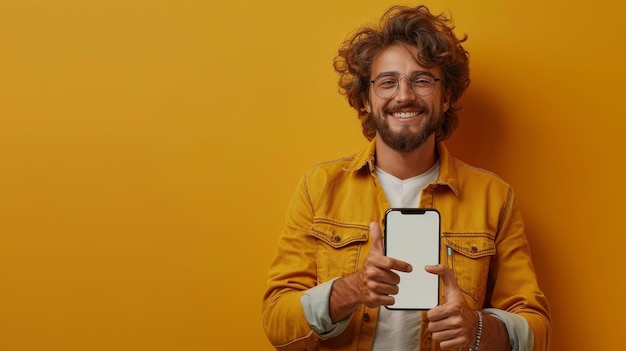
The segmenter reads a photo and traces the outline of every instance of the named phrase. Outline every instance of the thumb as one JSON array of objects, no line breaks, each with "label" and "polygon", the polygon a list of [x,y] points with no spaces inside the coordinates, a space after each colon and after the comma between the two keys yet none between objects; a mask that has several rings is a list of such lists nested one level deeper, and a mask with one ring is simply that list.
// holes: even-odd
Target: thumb
[{"label": "thumb", "polygon": [[370,239],[372,243],[370,253],[375,253],[380,255],[384,255],[383,241],[383,237],[382,232],[380,226],[377,222],[371,222],[369,226],[370,230]]},{"label": "thumb", "polygon": [[425,266],[425,270],[430,273],[435,274],[440,276],[442,280],[444,289],[444,298],[445,302],[456,301],[464,298],[456,280],[454,273],[451,269],[441,264],[435,265],[429,265]]}]

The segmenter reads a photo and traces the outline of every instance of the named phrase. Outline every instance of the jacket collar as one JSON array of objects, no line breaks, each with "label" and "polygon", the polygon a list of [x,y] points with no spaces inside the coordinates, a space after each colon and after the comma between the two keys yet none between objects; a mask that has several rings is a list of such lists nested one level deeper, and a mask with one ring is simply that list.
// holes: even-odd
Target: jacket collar
[{"label": "jacket collar", "polygon": [[[451,156],[444,143],[441,141],[436,144],[437,153],[439,157],[440,169],[438,178],[435,184],[447,186],[458,196],[459,190],[459,183],[457,175],[457,162],[455,158]],[[366,167],[370,173],[373,173],[375,169],[375,147],[376,139],[373,139],[364,150],[354,156],[352,159],[344,169],[346,171],[351,172],[358,171]]]}]

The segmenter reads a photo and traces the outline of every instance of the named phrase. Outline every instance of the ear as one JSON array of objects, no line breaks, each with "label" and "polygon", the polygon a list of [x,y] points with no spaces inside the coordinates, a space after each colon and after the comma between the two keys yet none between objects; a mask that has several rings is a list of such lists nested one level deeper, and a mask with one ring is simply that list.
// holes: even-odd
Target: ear
[{"label": "ear", "polygon": [[443,111],[445,112],[449,110],[450,106],[450,92],[446,90],[443,103]]},{"label": "ear", "polygon": [[364,99],[363,103],[364,105],[364,107],[367,113],[371,114],[371,106],[368,100]]}]

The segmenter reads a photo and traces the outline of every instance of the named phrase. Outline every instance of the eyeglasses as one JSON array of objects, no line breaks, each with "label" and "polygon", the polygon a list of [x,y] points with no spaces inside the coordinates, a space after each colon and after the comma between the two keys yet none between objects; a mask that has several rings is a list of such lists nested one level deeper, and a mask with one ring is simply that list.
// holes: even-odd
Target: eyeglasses
[{"label": "eyeglasses", "polygon": [[442,79],[436,78],[429,74],[423,73],[417,73],[409,78],[407,77],[399,77],[396,75],[391,74],[387,75],[380,75],[375,79],[370,81],[373,85],[375,94],[382,99],[388,99],[393,97],[398,93],[400,86],[400,82],[403,78],[407,80],[411,89],[417,96],[424,97],[433,93],[436,83]]}]

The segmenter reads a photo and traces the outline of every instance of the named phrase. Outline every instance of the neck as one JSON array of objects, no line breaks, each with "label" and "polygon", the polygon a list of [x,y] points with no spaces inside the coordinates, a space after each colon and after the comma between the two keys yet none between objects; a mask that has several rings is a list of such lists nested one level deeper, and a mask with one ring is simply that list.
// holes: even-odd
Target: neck
[{"label": "neck", "polygon": [[427,141],[415,150],[407,153],[401,153],[391,148],[387,145],[378,137],[376,141],[376,166],[388,173],[400,179],[407,179],[424,173],[431,169],[437,159],[436,152],[435,137],[434,132],[427,140]]}]

